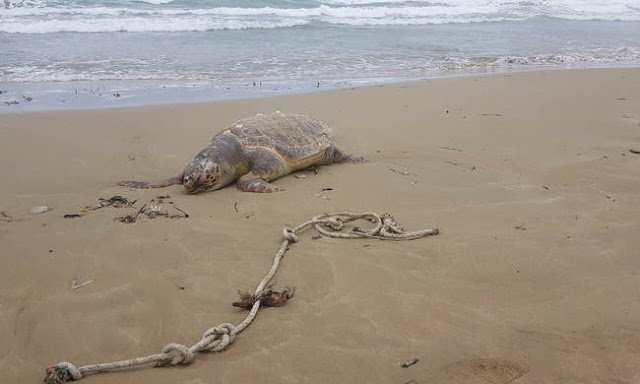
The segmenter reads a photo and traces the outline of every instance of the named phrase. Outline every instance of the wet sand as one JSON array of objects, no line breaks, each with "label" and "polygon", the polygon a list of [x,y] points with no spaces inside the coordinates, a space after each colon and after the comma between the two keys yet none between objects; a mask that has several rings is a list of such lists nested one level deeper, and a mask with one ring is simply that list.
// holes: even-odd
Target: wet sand
[{"label": "wet sand", "polygon": [[[230,305],[239,290],[253,290],[269,267],[282,235],[282,227],[302,222],[319,213],[337,211],[391,212],[408,229],[438,226],[439,236],[406,242],[312,238],[316,233],[306,231],[289,251],[275,280],[278,287],[296,286],[296,296],[282,308],[266,308],[224,353],[203,355],[189,367],[140,369],[90,376],[83,383],[461,383],[634,383],[640,381],[640,257],[640,155],[629,150],[640,150],[640,69],[602,69],[519,73],[431,80],[263,99],[133,108],[0,115],[0,259],[0,362],[3,383],[39,383],[47,366],[65,360],[82,365],[156,353],[169,342],[194,343],[205,329],[223,322],[239,322],[246,313]],[[120,179],[156,179],[176,175],[218,130],[244,116],[277,110],[311,114],[335,128],[339,147],[370,160],[368,164],[327,166],[300,179],[290,176],[274,182],[287,190],[276,194],[244,194],[233,187],[198,195],[185,195],[180,185],[158,190],[132,190],[114,185]],[[145,218],[131,225],[113,220],[136,209],[106,207],[69,220],[63,214],[81,214],[80,207],[118,194],[138,201],[137,205],[164,194],[191,216],[183,219]],[[36,216],[28,211],[39,204],[53,209]],[[399,365],[415,357],[421,360],[407,369]],[[71,290],[72,282],[94,282]]]}]

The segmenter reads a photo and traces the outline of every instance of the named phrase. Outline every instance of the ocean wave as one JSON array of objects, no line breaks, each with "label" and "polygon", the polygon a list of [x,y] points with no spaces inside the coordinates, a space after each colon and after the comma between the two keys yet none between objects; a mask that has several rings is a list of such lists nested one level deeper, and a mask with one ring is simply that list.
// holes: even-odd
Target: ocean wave
[{"label": "ocean wave", "polygon": [[[227,7],[201,8],[175,8],[175,0],[144,0],[149,7],[132,7],[133,2],[117,3],[128,7],[96,7],[62,6],[50,1],[43,3],[38,0],[25,0],[21,4],[0,9],[0,32],[15,33],[104,32],[124,31],[131,32],[165,32],[240,29],[267,29],[292,27],[314,23],[361,26],[414,25],[461,23],[475,23],[525,20],[538,17],[572,20],[640,21],[640,9],[635,2],[628,0],[613,0],[609,2],[568,0],[545,1],[541,0],[517,1],[466,0],[437,2],[397,0],[322,0],[322,4],[314,7],[294,8],[261,7],[257,8]],[[25,1],[30,1],[40,6],[33,6],[24,5]]]}]

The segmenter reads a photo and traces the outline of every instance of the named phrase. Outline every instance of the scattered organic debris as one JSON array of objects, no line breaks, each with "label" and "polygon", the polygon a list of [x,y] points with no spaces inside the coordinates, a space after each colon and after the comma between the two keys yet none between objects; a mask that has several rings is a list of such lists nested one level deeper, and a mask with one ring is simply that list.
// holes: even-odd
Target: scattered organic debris
[{"label": "scattered organic debris", "polygon": [[62,217],[65,218],[76,218],[81,217],[84,215],[78,214],[66,214]]},{"label": "scattered organic debris", "polygon": [[315,235],[310,238],[313,240],[317,240],[323,237],[320,235]]},{"label": "scattered organic debris", "polygon": [[490,116],[493,117],[499,117],[503,116],[502,114],[498,113],[483,113],[480,115],[488,117]]},{"label": "scattered organic debris", "polygon": [[49,211],[52,209],[46,206],[35,206],[31,208],[30,213],[33,214],[41,214]]},{"label": "scattered organic debris", "polygon": [[631,149],[628,151],[634,154],[640,154],[640,150]]},{"label": "scattered organic debris", "polygon": [[276,291],[270,286],[258,297],[253,294],[242,291],[237,291],[240,296],[240,301],[234,302],[232,304],[233,306],[242,308],[247,310],[251,309],[253,305],[257,300],[261,300],[261,306],[266,307],[278,307],[284,305],[288,300],[294,296],[295,292],[295,287],[287,287],[281,292]]},{"label": "scattered organic debris", "polygon": [[32,97],[28,96],[23,96],[23,100],[26,102],[30,102],[34,99]]},{"label": "scattered organic debris", "polygon": [[14,219],[13,216],[9,215],[4,211],[1,211],[0,214],[0,220],[7,222],[11,222],[15,220]]},{"label": "scattered organic debris", "polygon": [[[182,209],[174,205],[173,201],[165,201],[171,198],[168,194],[163,196],[158,196],[146,203],[134,214],[127,214],[127,215],[118,217],[114,219],[123,223],[135,223],[141,215],[146,215],[148,218],[153,219],[157,217],[164,217],[173,219],[176,218],[188,218],[189,214]],[[171,207],[180,213],[170,214]],[[162,204],[166,203],[170,205],[165,209]]]},{"label": "scattered organic debris", "polygon": [[401,364],[401,365],[403,368],[407,368],[417,363],[419,360],[418,358],[414,358],[410,360]]},{"label": "scattered organic debris", "polygon": [[238,207],[238,202],[235,202],[234,204],[234,208],[235,212],[239,212]]},{"label": "scattered organic debris", "polygon": [[516,228],[515,229],[526,231],[524,230],[528,229],[523,225],[518,225],[514,227]]},{"label": "scattered organic debris", "polygon": [[117,208],[130,207],[134,205],[138,200],[129,200],[129,199],[119,195],[115,195],[108,199],[100,198],[98,203],[88,207],[84,205],[80,205],[80,209],[84,212],[100,209],[106,207],[113,207]]},{"label": "scattered organic debris", "polygon": [[410,175],[410,173],[406,171],[403,171],[395,169],[390,167],[389,170],[391,170],[393,172],[401,174],[406,176]]},{"label": "scattered organic debris", "polygon": [[92,279],[78,285],[76,279],[73,279],[72,283],[71,290],[76,290],[95,281],[95,280]]},{"label": "scattered organic debris", "polygon": [[296,174],[293,176],[297,179],[305,179],[306,177],[306,175],[304,174]]},{"label": "scattered organic debris", "polygon": [[543,185],[542,188],[548,190],[549,190],[549,187],[545,185]]},{"label": "scattered organic debris", "polygon": [[8,101],[4,103],[8,106],[14,105],[18,105],[20,103],[16,100],[12,100],[14,101]]},{"label": "scattered organic debris", "polygon": [[462,149],[451,147],[441,146],[438,148],[446,150],[462,152]]},{"label": "scattered organic debris", "polygon": [[333,191],[333,188],[329,187],[324,187],[326,188],[322,188],[322,191]]}]

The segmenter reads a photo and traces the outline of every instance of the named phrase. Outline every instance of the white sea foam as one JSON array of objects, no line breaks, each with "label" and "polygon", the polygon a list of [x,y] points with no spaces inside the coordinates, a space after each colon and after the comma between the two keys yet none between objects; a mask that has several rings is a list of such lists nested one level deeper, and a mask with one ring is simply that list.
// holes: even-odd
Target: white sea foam
[{"label": "white sea foam", "polygon": [[[266,7],[251,8],[229,7],[197,8],[176,8],[162,6],[173,0],[146,0],[152,7],[84,7],[61,5],[57,2],[38,0],[25,0],[21,2],[7,0],[9,5],[0,9],[0,32],[17,33],[96,32],[128,31],[133,32],[156,31],[199,31],[229,29],[269,29],[298,26],[313,23],[364,26],[445,24],[450,23],[474,23],[524,20],[541,16],[560,19],[577,20],[640,21],[640,2],[636,0],[589,1],[569,0],[492,1],[488,0],[449,0],[441,2],[390,0],[323,0],[319,6],[308,8],[288,8]],[[130,5],[124,2],[115,4]]]}]

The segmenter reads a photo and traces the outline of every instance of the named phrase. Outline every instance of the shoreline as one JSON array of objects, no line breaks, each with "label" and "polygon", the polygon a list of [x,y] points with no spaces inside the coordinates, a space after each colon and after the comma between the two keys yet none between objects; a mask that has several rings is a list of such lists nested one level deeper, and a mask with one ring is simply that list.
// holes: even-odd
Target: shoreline
[{"label": "shoreline", "polygon": [[[269,383],[393,383],[478,384],[478,380],[496,383],[569,383],[636,382],[640,377],[636,354],[640,347],[640,307],[638,303],[640,183],[638,176],[640,137],[640,68],[521,72],[426,80],[266,98],[149,106],[0,114],[0,245],[0,341],[0,363],[7,383],[40,382],[45,368],[64,360],[83,365],[157,353],[170,342],[189,344],[214,324],[242,321],[246,313],[231,305],[238,290],[251,291],[268,269],[286,226],[293,226],[323,212],[390,212],[408,231],[438,226],[440,235],[407,242],[314,238],[306,231],[287,254],[276,277],[276,288],[296,286],[296,295],[281,308],[266,308],[224,353],[201,355],[194,364],[178,368],[146,368],[94,375],[82,380],[90,384],[128,382],[143,384],[264,382]],[[242,193],[232,186],[208,193],[187,196],[179,186],[150,190],[133,190],[114,185],[120,179],[159,179],[175,175],[210,140],[214,132],[248,115],[277,110],[310,114],[334,128],[338,146],[349,153],[366,157],[370,163],[331,165],[274,181],[286,191],[272,194]],[[143,219],[130,225],[116,220],[165,195],[190,217]],[[114,195],[138,201],[131,207],[82,210]],[[33,206],[50,206],[48,213],[29,214]],[[403,369],[400,364],[416,358],[417,364]]]},{"label": "shoreline", "polygon": [[249,81],[216,84],[202,81],[124,80],[112,80],[6,83],[0,83],[0,114],[101,109],[157,106],[180,105],[185,104],[267,98],[291,95],[305,95],[320,92],[328,92],[354,88],[367,87],[463,77],[484,76],[551,71],[607,70],[640,68],[637,64],[624,64],[615,66],[604,64],[600,66],[594,64],[584,67],[536,66],[532,68],[528,66],[519,66],[511,68],[497,68],[493,71],[485,70],[436,73],[426,76],[386,78],[281,80]]}]

